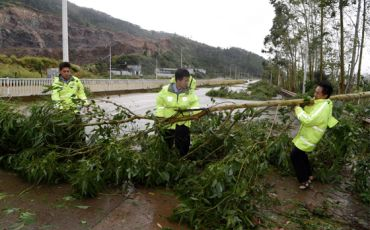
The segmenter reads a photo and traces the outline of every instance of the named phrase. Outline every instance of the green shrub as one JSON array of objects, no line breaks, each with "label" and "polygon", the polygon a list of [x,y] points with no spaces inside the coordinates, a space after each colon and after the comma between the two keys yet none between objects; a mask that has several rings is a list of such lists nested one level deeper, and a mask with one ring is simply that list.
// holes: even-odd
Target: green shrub
[{"label": "green shrub", "polygon": [[12,62],[12,60],[6,55],[4,55],[0,54],[0,64],[11,64]]},{"label": "green shrub", "polygon": [[[47,73],[47,68],[57,68],[59,64],[59,60],[52,59],[45,57],[36,57],[26,56],[19,58],[13,55],[9,57],[5,55],[0,55],[0,77],[19,78],[45,78]],[[97,78],[97,76],[86,70],[76,65],[72,65],[72,71],[75,76],[83,78],[88,78],[92,77]]]},{"label": "green shrub", "polygon": [[277,96],[277,95],[279,91],[278,87],[272,85],[265,81],[260,81],[258,82],[250,85],[247,90],[242,90],[237,92],[231,90],[227,87],[221,87],[217,90],[213,89],[207,92],[206,95],[212,97],[217,97],[234,99],[249,100],[263,100],[270,99],[273,97]]},{"label": "green shrub", "polygon": [[366,152],[363,156],[358,157],[356,162],[353,168],[355,181],[354,186],[355,191],[359,194],[362,201],[367,204],[370,204],[370,156],[370,152]]},{"label": "green shrub", "polygon": [[36,72],[31,71],[21,66],[13,64],[0,64],[0,77],[5,78],[5,77],[14,78],[39,78],[40,76],[40,74]]}]

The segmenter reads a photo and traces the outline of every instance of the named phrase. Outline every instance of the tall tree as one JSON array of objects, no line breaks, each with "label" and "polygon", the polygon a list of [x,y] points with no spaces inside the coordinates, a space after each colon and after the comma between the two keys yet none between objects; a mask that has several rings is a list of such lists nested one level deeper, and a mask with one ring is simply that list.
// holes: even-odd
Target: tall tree
[{"label": "tall tree", "polygon": [[324,20],[326,15],[327,7],[331,6],[333,4],[333,0],[319,0],[320,14],[320,63],[319,67],[320,73],[320,80],[323,80],[324,70],[324,45],[325,37],[328,33],[324,31],[324,24],[325,24]]},{"label": "tall tree", "polygon": [[347,93],[349,91],[352,84],[353,75],[354,75],[355,66],[356,58],[357,58],[356,54],[358,43],[358,33],[360,21],[361,9],[361,2],[362,1],[358,0],[357,14],[356,19],[354,35],[354,38],[352,50],[352,57],[350,69],[350,73],[348,79],[345,92]]},{"label": "tall tree", "polygon": [[345,74],[344,63],[344,25],[343,12],[344,8],[346,5],[346,0],[339,0],[339,4],[340,20],[340,69],[339,88],[339,93],[343,93],[345,88],[344,83]]},{"label": "tall tree", "polygon": [[323,49],[324,31],[324,9],[325,5],[324,4],[324,0],[321,0],[320,3],[320,33],[321,37],[320,46],[320,80],[324,79],[323,78]]},{"label": "tall tree", "polygon": [[[283,86],[292,89],[302,85],[305,61],[307,64],[310,80],[319,80],[310,77],[320,69],[320,73],[326,73],[330,72],[330,78],[337,81],[339,86],[339,92],[345,92],[346,86],[347,76],[351,74],[351,67],[354,68],[360,56],[359,35],[356,39],[353,35],[360,32],[361,23],[357,23],[358,25],[357,31],[354,29],[356,24],[350,25],[348,22],[355,18],[358,11],[358,2],[353,0],[269,0],[275,9],[275,16],[270,33],[265,40],[265,49],[272,55],[271,59],[274,66],[279,66]],[[277,78],[278,72],[273,72],[273,77]],[[356,53],[353,55],[353,49],[359,49]],[[352,66],[347,64],[354,60]],[[370,0],[365,0],[368,4]],[[370,25],[366,23],[366,28]],[[320,74],[316,75],[321,78]],[[307,57],[307,61],[303,60]],[[307,46],[307,53],[305,50]]]},{"label": "tall tree", "polygon": [[307,62],[308,66],[309,77],[310,81],[313,81],[314,72],[315,66],[314,68],[315,59],[314,50],[316,46],[316,27],[315,29],[316,21],[316,2],[311,0],[300,0],[300,6],[303,10],[298,10],[296,11],[300,14],[303,19],[304,23],[304,28],[306,40],[306,45],[308,64]]},{"label": "tall tree", "polygon": [[361,70],[362,60],[364,44],[365,37],[366,19],[366,13],[367,9],[366,0],[363,0],[363,15],[362,33],[360,49],[359,62],[357,76],[357,89],[359,89],[361,74]]}]

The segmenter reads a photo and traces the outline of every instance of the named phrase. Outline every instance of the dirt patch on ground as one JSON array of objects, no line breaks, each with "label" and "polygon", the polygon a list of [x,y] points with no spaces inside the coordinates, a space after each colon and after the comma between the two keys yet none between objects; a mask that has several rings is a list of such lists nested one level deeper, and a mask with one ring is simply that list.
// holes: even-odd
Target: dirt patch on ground
[{"label": "dirt patch on ground", "polygon": [[288,176],[284,177],[279,175],[277,171],[272,171],[266,178],[267,184],[271,185],[271,192],[269,195],[278,202],[267,211],[271,218],[280,229],[301,229],[303,225],[307,229],[358,229],[360,230],[369,229],[370,223],[370,207],[360,202],[356,196],[348,189],[348,184],[345,182],[334,186],[329,184],[323,184],[317,181],[313,182],[309,189],[301,191],[298,187],[299,185],[295,177]]},{"label": "dirt patch on ground", "polygon": [[[70,185],[66,184],[56,185],[43,185],[33,186],[25,182],[14,173],[0,170],[0,229],[57,229],[63,230],[67,229],[122,230],[127,230],[180,229],[190,229],[185,226],[170,222],[168,218],[178,203],[176,197],[170,190],[162,189],[131,188],[130,192],[122,188],[108,188],[96,198],[90,199],[74,199],[71,195],[72,190]],[[271,189],[269,194],[276,202],[269,207],[264,212],[274,227],[260,225],[262,229],[302,229],[302,225],[306,229],[369,229],[370,223],[370,208],[363,204],[347,189],[345,183],[336,186],[314,182],[308,190],[302,191],[298,189],[298,183],[294,177],[286,177],[279,175],[277,171],[273,171],[265,178],[266,184],[270,184]]]},{"label": "dirt patch on ground", "polygon": [[139,189],[138,192],[134,193],[131,197],[114,210],[101,222],[92,229],[97,230],[115,229],[134,230],[134,229],[141,230],[148,230],[165,228],[176,229],[189,229],[184,226],[174,223],[170,223],[167,218],[172,214],[172,210],[176,206],[178,202],[173,194],[164,190],[155,190]]},{"label": "dirt patch on ground", "polygon": [[16,228],[25,229],[56,229],[60,230],[71,229],[108,229],[112,230],[117,229],[138,229],[142,230],[147,229],[159,229],[162,227],[166,227],[174,229],[186,229],[185,227],[171,223],[167,219],[171,214],[178,202],[175,196],[171,193],[165,190],[149,190],[144,188],[140,188],[134,191],[128,196],[123,194],[120,188],[113,188],[107,189],[96,198],[90,199],[74,199],[71,195],[72,190],[70,185],[66,184],[56,185],[43,185],[33,186],[25,182],[15,174],[13,173],[0,170],[0,229],[12,229]]}]

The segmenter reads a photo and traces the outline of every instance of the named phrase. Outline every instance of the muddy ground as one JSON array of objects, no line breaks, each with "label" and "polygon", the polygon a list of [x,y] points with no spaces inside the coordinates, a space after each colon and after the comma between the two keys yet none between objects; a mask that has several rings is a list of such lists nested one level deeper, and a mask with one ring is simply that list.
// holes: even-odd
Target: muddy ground
[{"label": "muddy ground", "polygon": [[[176,197],[170,190],[160,189],[133,188],[129,186],[122,188],[108,188],[96,198],[77,200],[70,195],[72,190],[69,184],[53,185],[41,185],[33,186],[25,182],[14,173],[0,170],[0,229],[72,229],[114,230],[122,229],[126,230],[185,229],[191,229],[183,225],[169,222],[167,218],[178,203]],[[302,225],[307,229],[370,229],[370,207],[360,203],[354,195],[346,189],[345,184],[336,186],[322,184],[315,181],[307,191],[300,191],[295,178],[281,176],[273,170],[266,178],[266,182],[270,187],[270,195],[276,202],[263,212],[270,221],[270,226],[256,220],[256,224],[260,226],[259,229],[303,229]]]},{"label": "muddy ground", "polygon": [[189,229],[184,226],[168,222],[167,217],[171,215],[173,209],[178,204],[175,196],[171,191],[139,188],[124,194],[123,195],[122,188],[115,188],[107,189],[96,198],[92,199],[74,199],[71,195],[72,190],[70,185],[66,184],[56,185],[45,185],[33,186],[25,182],[15,174],[13,173],[0,170],[0,229],[41,229],[70,230],[78,229],[111,230],[117,229],[130,230],[138,229],[143,230],[148,230],[164,228],[177,229]]},{"label": "muddy ground", "polygon": [[354,229],[363,230],[370,229],[370,207],[360,202],[356,194],[352,192],[347,178],[343,178],[343,182],[335,185],[329,184],[323,184],[315,181],[310,185],[309,189],[303,191],[298,188],[299,184],[294,177],[286,177],[279,175],[277,171],[273,170],[266,179],[271,188],[269,195],[278,201],[266,211],[268,217],[275,221],[275,225],[279,230],[298,229],[315,229],[319,230],[324,229]]}]

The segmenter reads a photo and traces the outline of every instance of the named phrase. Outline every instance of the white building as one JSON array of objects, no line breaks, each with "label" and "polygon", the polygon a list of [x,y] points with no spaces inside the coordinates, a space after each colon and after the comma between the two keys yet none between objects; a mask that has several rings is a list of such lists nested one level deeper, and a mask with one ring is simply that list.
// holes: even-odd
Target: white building
[{"label": "white building", "polygon": [[112,69],[111,71],[112,75],[117,76],[141,76],[141,65],[126,65],[128,66],[124,69]]},{"label": "white building", "polygon": [[[177,69],[175,68],[156,68],[155,71],[155,75],[159,77],[166,77],[170,78],[174,76]],[[186,68],[192,76],[193,75],[198,73],[206,75],[206,71],[205,69],[195,68]]]}]

